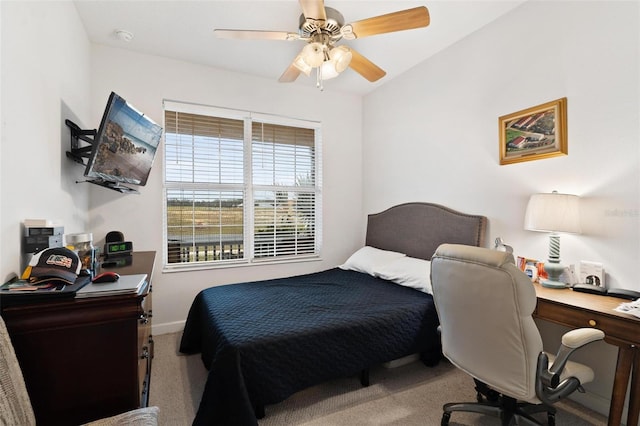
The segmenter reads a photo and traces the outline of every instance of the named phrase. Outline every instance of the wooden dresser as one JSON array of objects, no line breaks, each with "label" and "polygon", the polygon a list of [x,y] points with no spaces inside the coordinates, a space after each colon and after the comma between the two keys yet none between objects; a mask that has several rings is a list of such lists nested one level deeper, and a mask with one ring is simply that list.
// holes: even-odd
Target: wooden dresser
[{"label": "wooden dresser", "polygon": [[60,299],[3,307],[2,316],[6,323],[23,373],[38,425],[76,425],[148,405],[150,378],[153,355],[153,341],[151,333],[151,280],[156,252],[134,252],[130,266],[104,268],[99,271],[112,270],[122,275],[147,273],[147,284],[136,294],[77,299]]}]

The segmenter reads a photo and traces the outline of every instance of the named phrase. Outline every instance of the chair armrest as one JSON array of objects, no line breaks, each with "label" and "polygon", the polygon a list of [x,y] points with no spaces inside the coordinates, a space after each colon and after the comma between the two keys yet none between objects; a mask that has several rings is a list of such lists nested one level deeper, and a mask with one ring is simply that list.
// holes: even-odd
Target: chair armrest
[{"label": "chair armrest", "polygon": [[605,336],[604,332],[598,329],[592,328],[580,328],[569,331],[562,336],[562,344],[570,348],[575,349],[597,340],[602,340]]},{"label": "chair armrest", "polygon": [[586,366],[573,372],[570,377],[561,377],[571,355],[574,351],[592,342],[603,339],[605,335],[601,330],[590,328],[580,328],[565,333],[562,338],[562,343],[555,358],[549,368],[549,357],[543,352],[539,355],[537,368],[536,391],[537,397],[545,403],[550,405],[559,399],[571,393],[576,389],[581,389],[582,380],[591,381],[593,377],[593,371]]},{"label": "chair armrest", "polygon": [[123,413],[107,418],[88,423],[83,426],[156,426],[158,423],[157,419],[159,411],[158,407],[153,406],[151,407],[141,408]]},{"label": "chair armrest", "polygon": [[589,343],[603,339],[605,335],[604,332],[598,329],[590,328],[580,328],[569,331],[562,336],[562,344],[559,349],[552,366],[549,370],[551,373],[559,375],[561,374],[569,358],[574,351]]}]

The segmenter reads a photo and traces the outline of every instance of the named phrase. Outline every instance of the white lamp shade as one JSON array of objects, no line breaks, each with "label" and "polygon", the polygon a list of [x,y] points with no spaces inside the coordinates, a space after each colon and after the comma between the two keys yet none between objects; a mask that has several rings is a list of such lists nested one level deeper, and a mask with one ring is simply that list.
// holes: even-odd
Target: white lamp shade
[{"label": "white lamp shade", "polygon": [[329,53],[329,60],[324,61],[321,66],[321,72],[323,80],[331,79],[336,77],[348,67],[352,58],[352,54],[349,48],[345,46],[339,46],[332,49]]},{"label": "white lamp shade", "polygon": [[295,59],[293,63],[294,66],[300,71],[306,75],[309,76],[312,69],[310,65],[306,63],[302,55],[298,55]]},{"label": "white lamp shade", "polygon": [[340,74],[339,73],[336,69],[334,62],[330,60],[331,61],[326,61],[321,65],[321,69],[322,79],[325,80],[331,79],[336,77]]},{"label": "white lamp shade", "polygon": [[575,195],[564,194],[560,194],[554,191],[553,193],[544,193],[532,195],[528,203],[525,215],[524,228],[528,230],[548,232],[580,233],[579,197]]},{"label": "white lamp shade", "polygon": [[330,60],[334,63],[335,69],[338,73],[341,73],[349,66],[352,59],[352,53],[348,47],[342,45],[335,48],[330,51]]},{"label": "white lamp shade", "polygon": [[325,58],[324,55],[324,47],[321,43],[313,42],[306,45],[303,49],[301,55],[305,62],[310,66],[315,68],[321,66]]}]

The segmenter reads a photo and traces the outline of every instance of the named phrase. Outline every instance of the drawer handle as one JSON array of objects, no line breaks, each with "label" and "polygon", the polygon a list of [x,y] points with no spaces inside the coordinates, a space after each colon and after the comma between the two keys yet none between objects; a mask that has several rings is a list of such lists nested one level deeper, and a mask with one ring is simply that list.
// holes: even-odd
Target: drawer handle
[{"label": "drawer handle", "polygon": [[146,314],[140,314],[139,318],[140,324],[148,324],[149,322],[148,315]]},{"label": "drawer handle", "polygon": [[143,349],[143,351],[140,357],[142,359],[148,359],[150,355],[147,347],[145,346]]},{"label": "drawer handle", "polygon": [[597,323],[595,320],[591,319],[588,322],[589,325],[593,327],[595,327]]}]

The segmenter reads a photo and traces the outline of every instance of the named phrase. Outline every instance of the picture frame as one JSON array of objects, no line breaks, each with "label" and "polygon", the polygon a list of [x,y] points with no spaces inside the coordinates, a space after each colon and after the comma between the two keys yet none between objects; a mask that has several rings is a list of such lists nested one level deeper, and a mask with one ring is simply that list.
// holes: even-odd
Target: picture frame
[{"label": "picture frame", "polygon": [[[535,259],[518,256],[517,259],[517,265],[519,269],[527,274],[531,278],[533,282],[540,282],[541,279],[548,279],[548,274],[544,268],[544,262],[539,261]],[[530,265],[535,269],[535,273],[532,274],[527,271],[527,266]]]},{"label": "picture frame", "polygon": [[499,143],[500,165],[543,159],[564,155],[568,155],[567,126],[567,97],[558,99],[499,117]]}]

